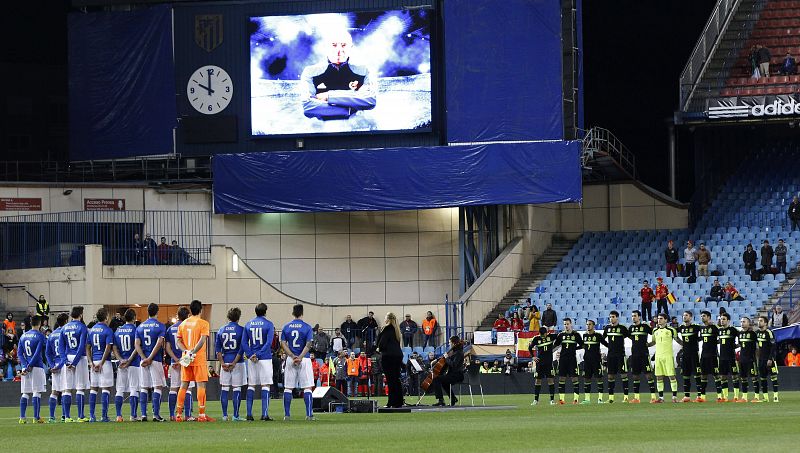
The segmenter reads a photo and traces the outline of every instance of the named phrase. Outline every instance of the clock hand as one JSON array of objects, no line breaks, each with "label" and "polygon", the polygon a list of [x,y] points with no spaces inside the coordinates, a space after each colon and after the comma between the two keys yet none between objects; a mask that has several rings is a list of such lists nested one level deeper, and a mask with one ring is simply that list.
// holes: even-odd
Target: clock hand
[{"label": "clock hand", "polygon": [[211,85],[212,79],[213,69],[209,69],[207,70],[208,78],[208,91],[209,89],[212,93],[214,91],[212,90],[211,89]]},{"label": "clock hand", "polygon": [[208,94],[211,95],[216,91],[212,89],[210,87],[210,82],[208,87],[198,83],[198,86],[208,91]]}]

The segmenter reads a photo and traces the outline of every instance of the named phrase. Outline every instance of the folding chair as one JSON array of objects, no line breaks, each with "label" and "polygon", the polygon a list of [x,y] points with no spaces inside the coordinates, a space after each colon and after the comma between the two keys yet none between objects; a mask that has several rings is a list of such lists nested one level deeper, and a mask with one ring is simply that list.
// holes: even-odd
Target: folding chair
[{"label": "folding chair", "polygon": [[469,388],[471,401],[471,405],[475,407],[472,386],[478,386],[481,396],[482,406],[485,406],[484,396],[482,388],[480,370],[480,364],[470,364],[466,369],[464,375],[464,380],[457,384],[459,387],[459,405],[463,404],[463,400],[461,400],[462,393],[464,385]]}]

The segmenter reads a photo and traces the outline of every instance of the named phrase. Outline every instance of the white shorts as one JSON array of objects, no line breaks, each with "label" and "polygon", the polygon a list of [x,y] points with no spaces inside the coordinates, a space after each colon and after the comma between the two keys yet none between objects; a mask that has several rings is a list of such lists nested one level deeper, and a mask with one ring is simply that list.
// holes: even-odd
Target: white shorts
[{"label": "white shorts", "polygon": [[[88,361],[86,357],[82,357],[74,369],[69,369],[66,364],[62,367],[63,389],[65,391],[78,390],[85,390],[90,388]],[[74,359],[75,355],[69,355],[67,358],[69,363]]]},{"label": "white shorts", "polygon": [[45,368],[33,367],[30,372],[21,377],[21,392],[25,394],[39,393],[43,395],[46,391],[46,375],[44,369]]},{"label": "white shorts", "polygon": [[[181,377],[181,368],[176,369],[169,365],[168,369],[170,389],[176,389],[180,387],[182,382]],[[188,389],[190,389],[196,386],[194,381],[189,383]]]},{"label": "white shorts", "polygon": [[295,366],[292,360],[287,358],[284,368],[284,390],[289,390],[297,388],[309,388],[314,386],[313,373],[312,364],[310,358],[303,358],[299,366]]},{"label": "white shorts", "polygon": [[[220,386],[227,386],[240,387],[244,385],[246,380],[246,367],[244,363],[240,362],[234,365],[233,370],[229,372],[222,369],[220,369]],[[269,379],[271,383],[272,378],[272,374],[270,369]]]},{"label": "white shorts", "polygon": [[273,364],[271,359],[264,359],[254,363],[250,360],[247,361],[246,369],[247,371],[247,384],[250,386],[254,386],[273,385]]},{"label": "white shorts", "polygon": [[106,361],[100,371],[101,372],[97,372],[92,369],[90,371],[90,382],[92,388],[110,388],[114,386],[114,380],[113,367],[110,362]]},{"label": "white shorts", "polygon": [[63,386],[63,377],[65,368],[63,367],[58,370],[58,371],[51,373],[51,388],[53,392],[62,392],[64,387]]},{"label": "white shorts", "polygon": [[165,377],[162,362],[153,361],[148,367],[140,366],[140,388],[146,389],[150,388],[165,387]]},{"label": "white shorts", "polygon": [[131,394],[135,394],[139,392],[140,388],[140,380],[141,372],[139,367],[129,366],[125,368],[118,368],[117,373],[116,390],[118,394],[128,393]]}]

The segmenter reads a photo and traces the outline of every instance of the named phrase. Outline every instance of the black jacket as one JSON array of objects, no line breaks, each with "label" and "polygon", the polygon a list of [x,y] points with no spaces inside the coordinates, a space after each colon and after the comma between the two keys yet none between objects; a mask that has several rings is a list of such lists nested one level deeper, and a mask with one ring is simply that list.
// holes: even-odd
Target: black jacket
[{"label": "black jacket", "polygon": [[341,324],[340,329],[342,334],[348,341],[352,341],[355,339],[358,328],[358,325],[354,321],[350,320],[345,322]]},{"label": "black jacket", "polygon": [[710,297],[722,297],[723,295],[723,290],[722,286],[712,286],[711,290],[710,291]]},{"label": "black jacket", "polygon": [[772,265],[774,253],[773,249],[770,245],[766,245],[761,247],[761,264],[764,268]]},{"label": "black jacket", "polygon": [[770,62],[771,56],[771,54],[768,48],[764,47],[763,47],[757,51],[758,58],[758,62],[761,63],[766,63]]},{"label": "black jacket", "polygon": [[400,323],[399,327],[401,331],[402,337],[412,337],[417,332],[418,328],[417,323],[412,320],[405,320]]},{"label": "black jacket", "polygon": [[746,251],[743,254],[743,260],[746,268],[756,268],[757,256],[755,250]]},{"label": "black jacket", "polygon": [[796,219],[794,220],[800,219],[800,202],[796,203],[795,202],[791,202],[788,209],[788,215],[790,219]]},{"label": "black jacket", "polygon": [[541,324],[548,327],[555,326],[557,322],[557,316],[556,312],[552,309],[547,309],[542,312],[541,320]]},{"label": "black jacket", "polygon": [[464,358],[463,347],[458,347],[452,351],[452,355],[446,358],[447,366],[448,364],[447,374],[463,375],[464,365]]},{"label": "black jacket", "polygon": [[402,357],[403,355],[400,343],[397,338],[393,327],[387,324],[381,331],[377,339],[377,347],[383,357]]},{"label": "black jacket", "polygon": [[679,259],[679,255],[677,250],[676,248],[672,248],[672,249],[667,248],[664,253],[666,261],[669,264],[673,264],[677,263]]},{"label": "black jacket", "polygon": [[787,261],[786,257],[788,251],[786,246],[784,245],[777,245],[774,250],[775,252],[776,262],[781,263],[786,263]]}]

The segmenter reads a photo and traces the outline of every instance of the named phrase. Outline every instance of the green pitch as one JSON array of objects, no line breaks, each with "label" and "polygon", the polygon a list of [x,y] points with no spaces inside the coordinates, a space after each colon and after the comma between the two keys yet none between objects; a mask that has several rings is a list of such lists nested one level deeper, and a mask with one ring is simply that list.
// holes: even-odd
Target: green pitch
[{"label": "green pitch", "polygon": [[[293,408],[294,421],[282,422],[282,400],[273,400],[269,409],[274,422],[161,423],[55,424],[17,424],[18,408],[0,408],[0,423],[6,445],[39,451],[135,451],[139,452],[186,451],[288,451],[375,451],[379,447],[393,451],[462,451],[466,452],[525,451],[548,449],[555,451],[591,449],[595,451],[677,451],[680,447],[696,451],[798,451],[797,422],[800,418],[800,392],[781,392],[781,402],[756,404],[678,403],[626,405],[618,402],[612,405],[548,406],[545,395],[542,405],[532,407],[530,395],[486,396],[489,405],[514,405],[517,409],[467,412],[391,414],[317,414],[317,421],[309,422],[303,420],[302,400],[295,400]],[[209,402],[210,416],[220,417],[219,402]],[[256,401],[254,411],[260,411],[260,401]],[[162,404],[162,414],[168,409]],[[46,404],[41,413],[47,414]]]}]

